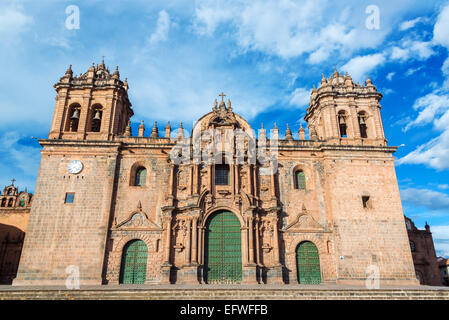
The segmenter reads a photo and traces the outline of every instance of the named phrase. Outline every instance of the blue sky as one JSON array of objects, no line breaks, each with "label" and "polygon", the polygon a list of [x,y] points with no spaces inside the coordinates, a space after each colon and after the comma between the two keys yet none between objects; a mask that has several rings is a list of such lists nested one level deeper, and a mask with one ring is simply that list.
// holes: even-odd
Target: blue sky
[{"label": "blue sky", "polygon": [[[53,86],[71,63],[75,74],[84,73],[93,62],[99,63],[103,57],[111,70],[118,64],[122,78],[127,77],[130,87],[129,93],[135,114],[133,121],[134,133],[140,120],[144,120],[149,134],[152,122],[157,120],[161,131],[169,119],[174,128],[182,121],[186,129],[191,129],[193,121],[209,111],[219,92],[224,91],[231,100],[234,110],[248,119],[253,128],[259,128],[263,121],[265,128],[271,128],[276,121],[282,133],[288,122],[295,133],[303,119],[313,84],[319,85],[322,73],[329,77],[334,68],[351,74],[354,80],[363,83],[368,74],[384,97],[381,102],[384,126],[389,145],[400,146],[396,154],[396,169],[405,214],[413,219],[418,227],[423,228],[426,221],[430,224],[438,255],[449,255],[449,1],[401,1],[336,1],[325,0],[295,1],[291,0],[215,1],[51,1],[16,1],[2,0],[0,6],[0,111],[0,180],[6,186],[14,176],[19,187],[34,190],[40,159],[40,147],[33,137],[47,138],[56,98]],[[68,29],[66,8],[76,4],[80,13],[79,29]]]}]

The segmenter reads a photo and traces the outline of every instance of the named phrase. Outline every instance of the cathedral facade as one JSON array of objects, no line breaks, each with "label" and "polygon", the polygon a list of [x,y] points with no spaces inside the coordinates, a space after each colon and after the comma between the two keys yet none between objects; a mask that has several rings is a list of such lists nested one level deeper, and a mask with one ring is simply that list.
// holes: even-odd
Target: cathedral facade
[{"label": "cathedral facade", "polygon": [[211,106],[211,110],[196,122],[190,134],[180,127],[175,134],[169,123],[160,134],[156,122],[148,136],[142,121],[137,135],[132,135],[130,123],[133,112],[128,96],[128,82],[120,79],[119,71],[110,72],[104,63],[92,65],[86,73],[74,77],[71,67],[55,86],[57,94],[54,114],[48,139],[41,139],[42,157],[25,240],[15,285],[63,285],[75,269],[82,285],[150,283],[161,284],[176,283],[316,284],[320,283],[363,284],[369,276],[380,280],[380,284],[417,285],[396,178],[393,154],[397,148],[387,145],[381,119],[381,95],[368,78],[365,85],[355,84],[349,75],[336,72],[329,78],[322,77],[320,88],[313,89],[306,117],[310,139],[306,139],[305,130],[301,127],[297,136],[288,127],[284,136],[276,126],[270,130],[252,128],[245,119],[233,111],[230,99],[225,102],[223,93]]}]

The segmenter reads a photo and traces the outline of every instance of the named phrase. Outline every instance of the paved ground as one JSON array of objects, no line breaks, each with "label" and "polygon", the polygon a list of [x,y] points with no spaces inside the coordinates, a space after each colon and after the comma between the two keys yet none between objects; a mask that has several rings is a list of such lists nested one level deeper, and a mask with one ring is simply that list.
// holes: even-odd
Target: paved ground
[{"label": "paved ground", "polygon": [[[209,285],[205,284],[191,285],[181,285],[178,284],[174,285],[114,285],[92,286],[81,286],[79,290],[102,290],[106,291],[113,290],[155,290],[159,289],[164,290],[181,290],[185,289],[189,290],[194,289],[202,290],[215,289],[244,290],[274,290],[278,289],[287,290],[341,290],[367,290],[367,288],[363,286],[354,286],[331,284],[309,285],[300,285],[296,284],[282,285],[269,285],[265,284],[247,285],[225,285],[213,284]],[[66,286],[22,286],[0,285],[0,291],[15,291],[38,290],[67,290]],[[449,287],[445,286],[440,287],[430,286],[381,286],[379,290],[440,290],[449,291]]]}]

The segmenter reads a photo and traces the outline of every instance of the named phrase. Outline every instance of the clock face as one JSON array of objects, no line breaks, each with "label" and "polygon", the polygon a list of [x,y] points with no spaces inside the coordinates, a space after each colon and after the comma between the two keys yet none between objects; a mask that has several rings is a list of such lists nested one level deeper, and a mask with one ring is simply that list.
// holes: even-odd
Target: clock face
[{"label": "clock face", "polygon": [[80,173],[83,168],[83,165],[81,161],[77,160],[74,160],[68,163],[67,169],[70,173],[75,174],[76,174]]}]

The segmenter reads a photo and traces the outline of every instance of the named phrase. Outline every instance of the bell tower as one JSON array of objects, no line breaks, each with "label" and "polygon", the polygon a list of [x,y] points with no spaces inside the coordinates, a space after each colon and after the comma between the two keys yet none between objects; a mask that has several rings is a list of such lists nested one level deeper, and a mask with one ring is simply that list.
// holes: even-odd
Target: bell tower
[{"label": "bell tower", "polygon": [[55,108],[50,132],[49,139],[82,140],[112,140],[114,136],[124,134],[129,120],[133,113],[127,92],[128,88],[127,80],[121,82],[118,67],[112,74],[103,62],[99,65],[92,65],[86,73],[74,76],[70,65],[63,77],[54,86],[57,93]]},{"label": "bell tower", "polygon": [[332,144],[355,145],[385,146],[387,142],[385,138],[381,116],[380,112],[381,106],[379,102],[382,98],[382,94],[378,92],[376,88],[368,77],[364,85],[355,84],[347,72],[345,77],[336,70],[328,80],[323,75],[319,89],[313,88],[309,106],[305,118],[307,122],[312,136],[319,140],[325,140]]}]

